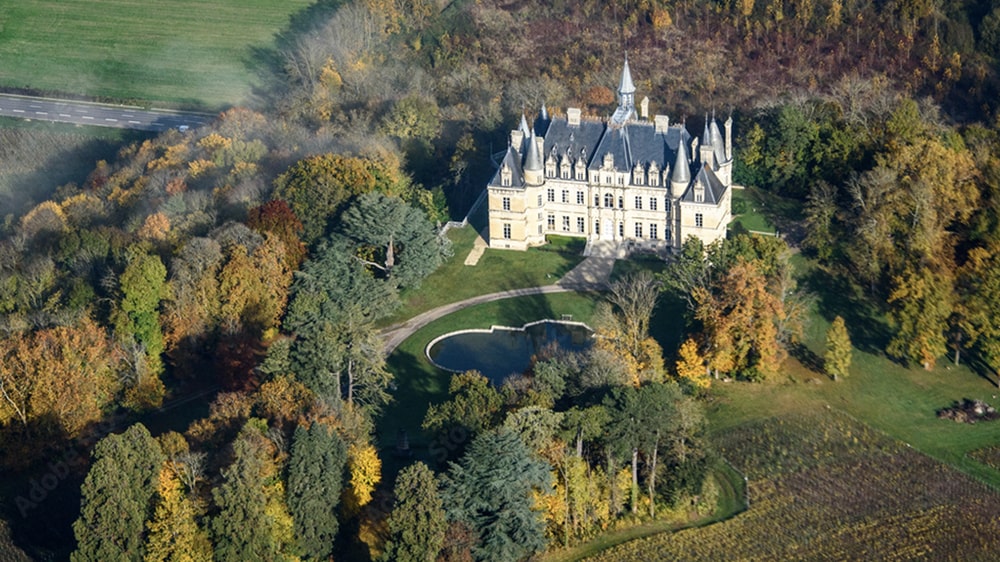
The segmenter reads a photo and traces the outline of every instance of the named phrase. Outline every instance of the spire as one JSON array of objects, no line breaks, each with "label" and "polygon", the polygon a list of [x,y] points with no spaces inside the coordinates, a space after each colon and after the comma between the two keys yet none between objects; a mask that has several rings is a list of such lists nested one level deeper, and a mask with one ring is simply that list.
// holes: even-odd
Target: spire
[{"label": "spire", "polygon": [[677,153],[670,179],[673,183],[681,183],[685,185],[691,181],[690,168],[685,141],[684,142],[683,133],[679,139]]},{"label": "spire", "polygon": [[714,110],[710,127],[710,140],[716,160],[720,164],[727,161],[726,149],[721,132],[714,116]]},{"label": "spire", "polygon": [[703,134],[701,140],[701,144],[707,146],[711,144],[711,137],[709,121],[709,116],[706,111],[705,117],[705,121]]},{"label": "spire", "polygon": [[619,92],[623,97],[627,94],[635,94],[635,87],[631,75],[626,52],[623,70],[619,90]]},{"label": "spire", "polygon": [[546,121],[549,119],[546,106],[544,102],[543,101],[541,108],[541,119]]},{"label": "spire", "polygon": [[519,129],[523,132],[525,139],[529,136],[531,132],[528,126],[525,115],[522,110],[522,115],[520,124]]},{"label": "spire", "polygon": [[612,122],[620,126],[633,117],[635,113],[634,100],[635,87],[631,75],[626,54],[619,90],[619,105],[612,117]]},{"label": "spire", "polygon": [[527,139],[528,144],[524,166],[524,170],[529,171],[538,171],[542,170],[542,160],[539,152],[534,131],[533,129]]}]

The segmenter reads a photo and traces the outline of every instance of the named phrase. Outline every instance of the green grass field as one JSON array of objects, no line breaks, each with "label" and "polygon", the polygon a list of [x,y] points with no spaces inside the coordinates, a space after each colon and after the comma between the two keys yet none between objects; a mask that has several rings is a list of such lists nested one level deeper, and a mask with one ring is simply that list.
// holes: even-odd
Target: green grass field
[{"label": "green grass field", "polygon": [[252,49],[272,47],[275,34],[288,27],[290,16],[313,3],[309,0],[159,0],[154,2],[135,0],[35,0],[0,4],[0,87],[71,93],[122,100],[138,100],[212,110],[246,101],[254,78]]},{"label": "green grass field", "polygon": [[583,239],[552,237],[549,245],[522,251],[487,249],[476,266],[466,266],[464,262],[473,246],[478,232],[470,226],[449,230],[448,235],[453,245],[453,256],[443,265],[424,280],[418,289],[406,291],[401,295],[403,306],[391,317],[381,324],[388,325],[408,319],[420,313],[438,306],[480,295],[513,289],[553,284],[583,259],[582,252],[585,244]]}]

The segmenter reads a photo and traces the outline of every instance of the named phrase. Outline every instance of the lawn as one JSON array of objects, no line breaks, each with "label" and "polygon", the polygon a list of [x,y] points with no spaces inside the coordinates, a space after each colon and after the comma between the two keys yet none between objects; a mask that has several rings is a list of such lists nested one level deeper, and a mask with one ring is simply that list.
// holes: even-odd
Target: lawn
[{"label": "lawn", "polygon": [[751,188],[744,189],[734,189],[732,195],[733,221],[730,228],[736,224],[740,224],[749,231],[758,232],[775,233],[775,228],[765,215],[760,201]]},{"label": "lawn", "polygon": [[310,0],[161,0],[154,2],[138,0],[33,0],[0,4],[0,87],[71,93],[122,100],[144,100],[184,107],[214,110],[247,101],[254,81],[254,49],[272,47],[275,34],[289,26],[290,16],[314,3]]},{"label": "lawn", "polygon": [[434,337],[456,330],[471,328],[488,328],[492,325],[520,326],[528,322],[543,319],[558,319],[565,315],[572,315],[575,321],[589,322],[599,299],[596,295],[583,293],[557,293],[496,301],[471,307],[434,321],[418,331],[399,346],[388,358],[388,365],[395,377],[396,390],[392,392],[393,400],[379,420],[378,431],[384,459],[387,464],[386,473],[391,474],[400,468],[400,460],[392,457],[398,431],[403,428],[407,433],[417,459],[439,461],[435,452],[448,447],[448,443],[430,442],[419,427],[429,404],[444,401],[452,374],[435,367],[425,357],[425,347]]},{"label": "lawn", "polygon": [[464,262],[472,248],[478,233],[471,225],[463,228],[449,230],[447,234],[453,245],[453,255],[445,264],[424,280],[418,289],[406,291],[401,295],[404,305],[392,316],[381,324],[388,325],[406,320],[420,313],[442,305],[480,295],[513,289],[553,284],[583,259],[584,240],[574,238],[552,237],[550,244],[525,251],[487,249],[476,266],[466,266]]}]

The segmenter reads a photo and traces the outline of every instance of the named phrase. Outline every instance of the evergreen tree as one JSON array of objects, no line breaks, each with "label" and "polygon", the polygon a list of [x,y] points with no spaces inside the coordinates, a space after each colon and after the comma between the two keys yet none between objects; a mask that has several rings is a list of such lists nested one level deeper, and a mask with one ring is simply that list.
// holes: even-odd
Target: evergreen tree
[{"label": "evergreen tree", "polygon": [[159,445],[142,424],[135,424],[121,434],[112,434],[99,441],[93,452],[94,462],[81,489],[81,515],[73,525],[78,549],[70,556],[73,562],[118,560],[123,561],[142,561],[145,554],[145,524],[152,514],[154,495],[156,491],[159,471],[165,459]]},{"label": "evergreen tree", "polygon": [[517,435],[508,430],[482,433],[475,438],[460,463],[452,463],[448,474],[444,478],[443,497],[449,518],[468,525],[478,535],[478,543],[472,550],[477,560],[492,562],[513,562],[545,548],[546,544],[543,525],[533,506],[531,495],[534,490],[551,488],[551,466],[533,457],[527,447]]},{"label": "evergreen tree", "polygon": [[843,318],[838,315],[834,320],[826,335],[826,350],[824,356],[824,369],[835,381],[840,376],[847,376],[852,359],[851,342]]},{"label": "evergreen tree", "polygon": [[174,471],[166,465],[160,470],[157,495],[158,499],[153,518],[147,525],[148,537],[146,548],[145,562],[196,562],[212,560],[212,548],[206,532],[198,527],[196,519],[197,511],[195,505],[183,492],[180,481]]},{"label": "evergreen tree", "polygon": [[291,539],[291,521],[286,521],[287,513],[283,505],[283,490],[279,482],[270,485],[278,471],[267,453],[271,446],[259,428],[260,420],[250,419],[233,444],[234,459],[231,465],[222,471],[223,482],[212,494],[219,511],[211,525],[215,543],[214,558],[220,562],[266,561],[285,560],[283,553]]},{"label": "evergreen tree", "polygon": [[433,562],[442,549],[447,525],[445,514],[434,473],[422,462],[417,462],[400,472],[395,487],[396,504],[388,521],[390,537],[386,545],[382,558],[383,562]]},{"label": "evergreen tree", "polygon": [[347,457],[347,447],[333,428],[315,422],[308,430],[299,425],[294,433],[288,470],[288,505],[294,521],[295,534],[301,553],[307,557],[324,560],[332,554],[333,543],[338,527],[336,512],[342,491]]}]

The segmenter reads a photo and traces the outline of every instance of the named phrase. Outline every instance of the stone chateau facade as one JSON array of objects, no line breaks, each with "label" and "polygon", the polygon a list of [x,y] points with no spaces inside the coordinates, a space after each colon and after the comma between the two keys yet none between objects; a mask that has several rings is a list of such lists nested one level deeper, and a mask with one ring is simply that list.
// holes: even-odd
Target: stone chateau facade
[{"label": "stone chateau facade", "polygon": [[658,252],[677,250],[689,236],[696,236],[707,244],[724,237],[731,218],[732,165],[731,118],[724,123],[724,137],[714,117],[707,121],[701,139],[693,138],[682,124],[671,124],[664,114],[648,118],[648,98],[642,98],[638,114],[634,103],[635,89],[626,57],[618,93],[619,103],[613,115],[607,120],[585,119],[578,108],[567,108],[565,117],[549,117],[544,104],[532,128],[523,115],[519,128],[511,132],[509,147],[488,187],[489,247],[521,250],[544,244],[546,234],[585,237],[589,242],[606,241],[629,250],[643,249]]}]

